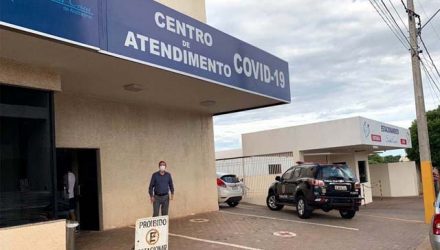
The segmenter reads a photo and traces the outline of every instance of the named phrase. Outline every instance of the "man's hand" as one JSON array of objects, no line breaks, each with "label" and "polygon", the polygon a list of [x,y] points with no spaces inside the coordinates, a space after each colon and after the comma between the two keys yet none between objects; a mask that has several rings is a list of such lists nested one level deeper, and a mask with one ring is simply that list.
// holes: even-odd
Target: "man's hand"
[{"label": "man's hand", "polygon": [[154,203],[155,200],[154,196],[150,196],[150,202],[153,203]]},{"label": "man's hand", "polygon": [[170,199],[171,200],[175,199],[174,198],[174,194],[171,194]]}]

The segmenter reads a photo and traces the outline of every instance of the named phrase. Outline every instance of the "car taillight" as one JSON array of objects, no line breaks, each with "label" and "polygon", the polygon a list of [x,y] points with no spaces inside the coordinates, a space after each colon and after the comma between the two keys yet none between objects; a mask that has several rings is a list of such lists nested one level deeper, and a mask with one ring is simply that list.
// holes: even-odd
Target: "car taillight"
[{"label": "car taillight", "polygon": [[226,185],[223,180],[222,180],[218,178],[217,179],[217,186],[226,188]]},{"label": "car taillight", "polygon": [[440,214],[436,214],[434,217],[432,227],[433,225],[433,234],[436,235],[440,235]]},{"label": "car taillight", "polygon": [[324,187],[325,185],[324,181],[320,180],[313,179],[309,179],[309,181],[308,181],[310,185],[318,187]]}]

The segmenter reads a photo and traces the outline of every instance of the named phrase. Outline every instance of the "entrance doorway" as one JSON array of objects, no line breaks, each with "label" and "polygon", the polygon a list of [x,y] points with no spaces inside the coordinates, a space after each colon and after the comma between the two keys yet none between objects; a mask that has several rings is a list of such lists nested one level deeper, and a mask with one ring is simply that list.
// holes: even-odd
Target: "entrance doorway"
[{"label": "entrance doorway", "polygon": [[69,206],[69,202],[66,193],[68,186],[66,182],[66,175],[69,170],[75,175],[74,196],[75,194],[75,214],[80,226],[79,225],[80,230],[100,230],[100,211],[99,207],[100,203],[99,184],[99,149],[84,149],[56,148],[57,160],[57,176],[58,184],[57,188],[59,193],[64,197],[58,207],[58,212],[60,217],[67,217]]},{"label": "entrance doorway", "polygon": [[365,183],[368,182],[367,170],[366,161],[358,161],[359,174],[359,178],[361,183]]}]

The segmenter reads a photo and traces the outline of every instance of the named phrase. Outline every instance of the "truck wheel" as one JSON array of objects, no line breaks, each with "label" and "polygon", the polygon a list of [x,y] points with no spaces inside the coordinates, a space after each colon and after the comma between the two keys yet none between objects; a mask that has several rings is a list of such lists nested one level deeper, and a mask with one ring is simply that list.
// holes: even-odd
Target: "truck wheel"
[{"label": "truck wheel", "polygon": [[297,207],[296,205],[298,216],[299,218],[304,219],[310,218],[313,211],[313,207],[312,209],[308,204],[306,200],[303,196],[300,196],[297,201]]},{"label": "truck wheel", "polygon": [[238,202],[227,202],[227,204],[231,207],[235,207],[240,203]]},{"label": "truck wheel", "polygon": [[355,216],[356,212],[355,210],[340,210],[339,212],[342,218],[347,219],[351,219]]},{"label": "truck wheel", "polygon": [[281,205],[278,205],[277,203],[275,194],[271,194],[273,193],[269,194],[266,200],[266,203],[269,209],[274,211],[278,211],[282,209],[285,206]]}]

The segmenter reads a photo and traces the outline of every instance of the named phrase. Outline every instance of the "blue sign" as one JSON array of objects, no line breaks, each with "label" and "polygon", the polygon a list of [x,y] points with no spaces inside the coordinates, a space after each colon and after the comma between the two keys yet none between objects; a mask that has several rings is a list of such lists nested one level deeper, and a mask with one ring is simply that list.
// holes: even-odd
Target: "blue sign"
[{"label": "blue sign", "polygon": [[290,102],[290,91],[288,63],[266,52],[215,29],[205,24],[154,1],[144,0],[132,0],[128,5],[126,1],[114,0],[107,0],[107,48],[109,52],[177,71],[189,75],[251,92],[276,98],[283,101]]},{"label": "blue sign", "polygon": [[128,1],[114,0],[0,0],[0,21],[7,25],[11,24],[72,41],[99,48],[104,53],[112,54],[116,56],[187,75],[222,85],[265,96],[284,102],[290,102],[290,91],[288,63],[264,51],[215,29],[205,24],[163,5],[151,0],[132,0]]},{"label": "blue sign", "polygon": [[98,0],[0,0],[0,21],[51,35],[92,46],[99,47],[99,27],[98,23],[99,13],[99,7]]}]

